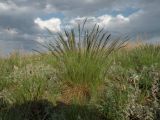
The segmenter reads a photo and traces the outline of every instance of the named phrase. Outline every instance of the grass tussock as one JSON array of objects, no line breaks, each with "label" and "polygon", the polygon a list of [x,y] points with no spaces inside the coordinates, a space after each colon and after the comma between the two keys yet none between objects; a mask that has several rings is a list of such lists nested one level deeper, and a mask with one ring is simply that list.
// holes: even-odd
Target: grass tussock
[{"label": "grass tussock", "polygon": [[108,70],[108,66],[110,63],[109,55],[122,47],[126,41],[120,41],[119,39],[115,39],[115,40],[111,39],[111,34],[109,34],[102,29],[97,25],[95,24],[91,30],[86,30],[85,26],[86,20],[82,25],[78,24],[78,31],[77,33],[74,29],[68,30],[64,30],[64,32],[58,34],[57,38],[54,43],[49,43],[46,47],[53,55],[54,56],[56,61],[54,67],[56,69],[57,73],[57,78],[61,81],[65,82],[68,86],[74,86],[73,91],[75,90],[76,86],[85,93],[86,91],[90,97],[90,91],[94,90],[96,91],[98,86],[104,82],[107,70]]}]

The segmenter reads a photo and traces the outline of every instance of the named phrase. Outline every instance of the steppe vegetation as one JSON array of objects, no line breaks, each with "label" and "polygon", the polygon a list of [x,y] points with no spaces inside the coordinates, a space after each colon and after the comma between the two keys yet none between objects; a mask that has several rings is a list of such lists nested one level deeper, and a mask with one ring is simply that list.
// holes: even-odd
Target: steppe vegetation
[{"label": "steppe vegetation", "polygon": [[93,30],[85,30],[85,23],[78,26],[78,33],[74,29],[70,31],[66,29],[63,33],[59,33],[55,43],[50,43],[44,46],[50,51],[46,53],[31,55],[20,55],[17,53],[12,54],[7,58],[0,58],[0,120],[159,120],[160,116],[160,45],[142,44],[131,49],[128,48],[125,40],[122,41],[118,39],[113,40],[110,34],[107,33],[97,25],[93,26]]}]

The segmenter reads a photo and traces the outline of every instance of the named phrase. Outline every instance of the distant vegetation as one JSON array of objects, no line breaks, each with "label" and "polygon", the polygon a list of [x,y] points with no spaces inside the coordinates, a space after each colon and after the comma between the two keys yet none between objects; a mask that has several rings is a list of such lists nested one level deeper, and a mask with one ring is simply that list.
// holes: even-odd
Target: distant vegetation
[{"label": "distant vegetation", "polygon": [[0,58],[0,120],[158,120],[160,117],[160,90],[159,92],[160,84],[160,46],[152,45],[140,45],[131,49],[127,48],[125,41],[115,40],[110,39],[110,35],[96,25],[94,26],[92,30],[85,30],[85,23],[78,27],[78,36],[74,30],[68,31],[64,31],[64,33],[59,33],[55,43],[51,43],[45,46],[50,52],[45,54],[22,56],[17,53],[13,54],[8,58]]}]

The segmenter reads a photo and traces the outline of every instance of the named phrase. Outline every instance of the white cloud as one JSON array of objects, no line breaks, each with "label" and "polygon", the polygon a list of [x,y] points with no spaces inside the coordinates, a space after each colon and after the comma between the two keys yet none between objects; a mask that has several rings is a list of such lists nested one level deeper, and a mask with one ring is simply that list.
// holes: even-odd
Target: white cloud
[{"label": "white cloud", "polygon": [[44,43],[45,41],[45,39],[41,37],[37,37],[36,41],[39,43]]},{"label": "white cloud", "polygon": [[5,3],[0,3],[0,10],[9,10],[11,8]]},{"label": "white cloud", "polygon": [[52,31],[53,32],[57,32],[61,30],[60,26],[61,24],[61,20],[58,18],[53,18],[46,20],[42,20],[41,18],[37,18],[37,20],[36,18],[34,22],[37,24],[38,24],[39,27],[44,30],[45,29],[47,28],[48,29]]},{"label": "white cloud", "polygon": [[100,26],[110,28],[108,29],[112,29],[114,27],[123,26],[129,22],[131,20],[127,17],[124,17],[124,16],[120,14],[116,16],[115,17],[110,15],[105,15],[97,17],[97,22]]},{"label": "white cloud", "polygon": [[105,25],[109,25],[113,18],[111,15],[104,15],[102,16],[101,16],[97,18],[99,22],[97,23],[102,26]]},{"label": "white cloud", "polygon": [[0,12],[2,12],[6,11],[19,9],[21,7],[16,7],[18,6],[14,3],[10,1],[5,3],[1,2],[0,3]]},{"label": "white cloud", "polygon": [[[99,25],[101,27],[103,27],[107,29],[112,31],[113,30],[117,27],[117,28],[121,27],[125,27],[125,25],[126,25],[130,22],[130,18],[128,17],[126,17],[120,14],[116,16],[114,16],[106,14],[107,15],[103,15],[98,17],[94,17],[90,16],[92,17],[88,17],[87,16],[87,20],[90,25],[86,26],[89,27],[94,25],[92,24],[96,24],[95,23]],[[70,22],[71,26],[76,26],[77,23],[82,22],[86,19],[85,17],[79,17],[72,19]]]}]

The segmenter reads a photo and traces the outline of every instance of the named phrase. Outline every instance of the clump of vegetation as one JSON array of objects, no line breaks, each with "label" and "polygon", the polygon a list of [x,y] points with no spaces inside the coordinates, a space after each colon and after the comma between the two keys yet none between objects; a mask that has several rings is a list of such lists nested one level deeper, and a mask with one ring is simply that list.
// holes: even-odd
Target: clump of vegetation
[{"label": "clump of vegetation", "polygon": [[83,90],[83,94],[84,94],[89,97],[90,95],[90,91],[94,90],[97,91],[97,88],[104,82],[107,70],[108,70],[108,66],[110,63],[109,55],[115,51],[123,47],[125,41],[121,41],[118,39],[115,40],[111,39],[111,35],[103,29],[99,27],[99,26],[95,24],[91,30],[87,30],[84,26],[87,21],[84,21],[83,25],[78,24],[78,32],[75,32],[75,29],[67,30],[64,31],[64,33],[59,33],[56,40],[55,39],[55,43],[51,43],[46,46],[49,51],[54,55],[56,61],[54,67],[56,69],[57,73],[57,77],[62,81],[69,86],[73,88],[73,92],[74,94],[74,90]]}]

